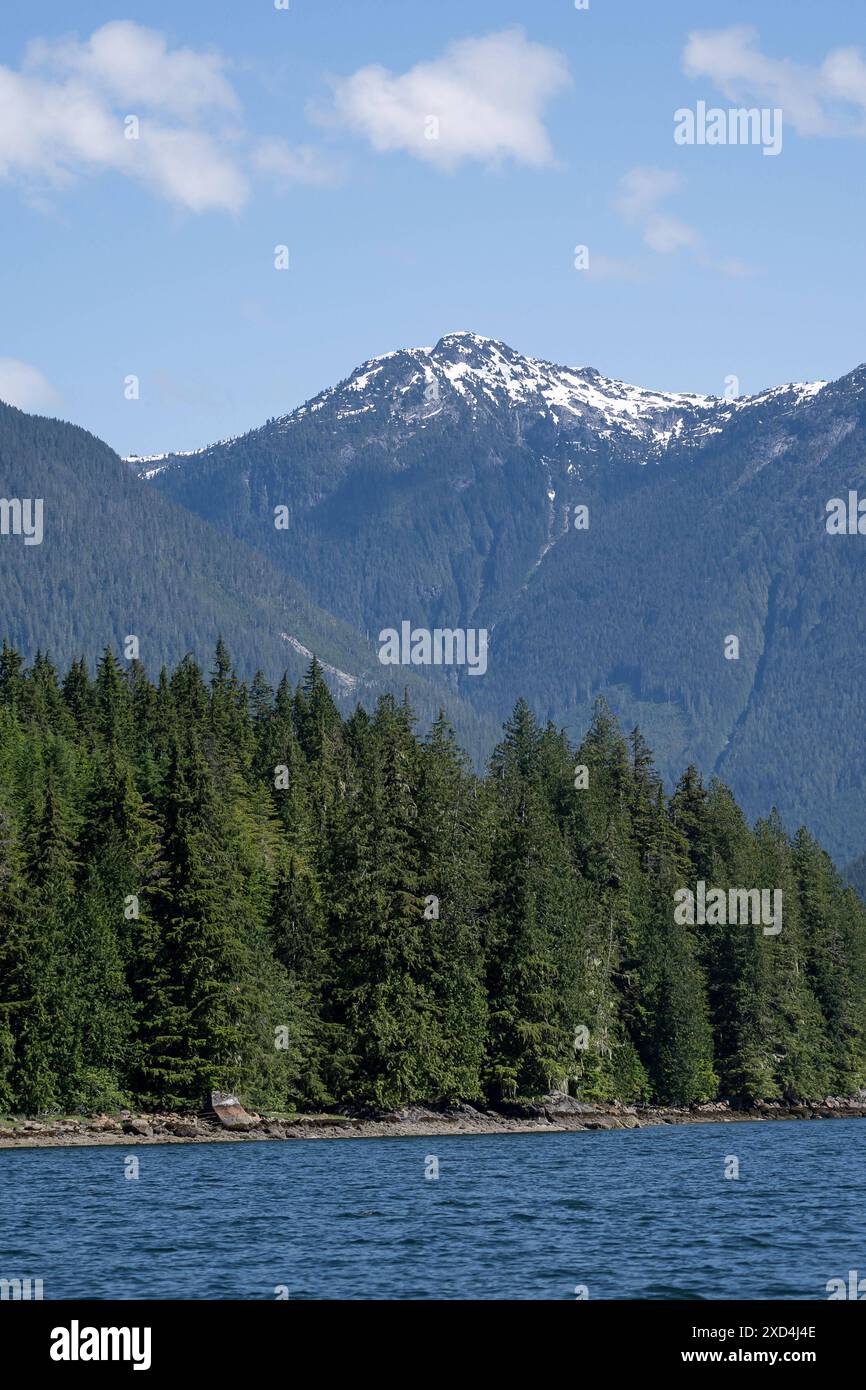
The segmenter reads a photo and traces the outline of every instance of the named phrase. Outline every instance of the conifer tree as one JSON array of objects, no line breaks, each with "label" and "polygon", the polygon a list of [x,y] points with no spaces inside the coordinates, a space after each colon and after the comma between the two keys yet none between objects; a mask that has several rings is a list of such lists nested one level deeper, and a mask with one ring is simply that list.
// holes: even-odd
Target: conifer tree
[{"label": "conifer tree", "polygon": [[493,836],[487,951],[487,984],[490,997],[487,1078],[493,1094],[502,1097],[539,1093],[565,1084],[573,1065],[575,1028],[579,1025],[578,965],[580,953],[577,898],[567,850],[545,793],[538,762],[543,737],[526,702],[519,701],[491,760]]},{"label": "conifer tree", "polygon": [[797,879],[804,944],[806,973],[822,1014],[825,1034],[824,1046],[829,1090],[848,1095],[859,1083],[866,1035],[866,941],[858,925],[863,906],[851,889],[844,886],[831,860],[802,827],[795,836],[793,853]]},{"label": "conifer tree", "polygon": [[145,988],[143,1089],[154,1097],[165,1097],[173,1104],[201,1103],[209,1089],[246,1089],[252,1097],[276,1097],[279,1093],[280,1057],[274,1043],[275,1029],[285,1025],[286,1002],[272,978],[264,924],[258,923],[244,889],[251,858],[230,813],[220,804],[209,769],[193,736],[175,747],[163,811],[168,882],[157,897],[160,932]]},{"label": "conifer tree", "polygon": [[417,812],[418,748],[411,729],[411,714],[386,695],[378,702],[364,765],[359,770],[359,790],[348,831],[345,857],[347,870],[337,891],[334,939],[336,948],[334,1003],[337,1020],[346,1026],[352,1041],[352,1074],[348,1080],[352,1099],[386,1107],[421,1099],[437,1032],[434,1001],[422,969],[425,926],[419,874],[419,855],[415,823]]},{"label": "conifer tree", "polygon": [[474,1100],[482,1097],[482,1074],[487,1016],[482,949],[482,920],[486,905],[489,826],[484,822],[475,779],[457,745],[453,730],[441,710],[421,751],[415,835],[419,849],[418,881],[423,900],[421,970],[435,1010],[437,1041],[428,1059],[426,1089],[429,1100]]}]

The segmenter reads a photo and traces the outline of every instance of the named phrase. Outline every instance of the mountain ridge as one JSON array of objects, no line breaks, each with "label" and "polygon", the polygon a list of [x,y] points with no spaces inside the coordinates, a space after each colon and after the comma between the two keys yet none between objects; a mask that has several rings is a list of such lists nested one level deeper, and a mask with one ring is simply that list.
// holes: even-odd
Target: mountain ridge
[{"label": "mountain ridge", "polygon": [[[633,434],[640,435],[639,423],[675,410],[714,413],[716,429],[737,411],[794,392],[796,405],[827,387],[828,381],[784,383],[747,396],[719,396],[686,392],[662,391],[638,386],[605,376],[592,366],[574,368],[517,352],[503,341],[463,330],[444,334],[434,346],[396,349],[365,360],[337,384],[327,387],[297,407],[261,425],[192,450],[125,456],[125,461],[138,470],[141,465],[195,459],[216,448],[231,447],[264,428],[284,427],[320,410],[349,391],[363,392],[373,377],[390,366],[405,363],[422,376],[421,394],[429,409],[418,413],[418,419],[435,417],[443,384],[466,396],[469,381],[489,390],[502,385],[515,402],[528,403],[533,387],[550,408],[579,415],[582,409],[605,415]],[[494,371],[480,369],[477,362],[479,355],[491,360]],[[669,442],[671,431],[655,430],[655,442]],[[156,476],[155,469],[142,470],[148,478]]]},{"label": "mountain ridge", "polygon": [[[315,653],[337,699],[351,708],[358,699],[373,700],[386,689],[400,692],[407,685],[423,718],[433,719],[437,709],[413,670],[395,675],[382,667],[369,640],[315,603],[301,583],[274,569],[262,553],[220,533],[197,516],[160,495],[147,494],[113,449],[84,428],[52,417],[32,415],[0,402],[0,497],[43,497],[45,518],[43,543],[25,548],[15,536],[0,536],[0,636],[30,661],[40,651],[61,665],[83,656],[93,666],[107,646],[120,654],[129,635],[138,638],[141,658],[152,670],[178,662],[189,652],[203,667],[210,663],[218,640],[223,637],[248,680],[259,665],[274,684],[286,672],[295,683],[303,677]],[[466,723],[473,728],[473,715],[466,710]]]},{"label": "mountain ridge", "polygon": [[[723,772],[751,814],[775,800],[786,818],[805,822],[843,858],[853,859],[866,842],[866,820],[858,805],[866,778],[850,777],[844,751],[866,709],[862,688],[866,587],[853,553],[824,530],[825,502],[866,480],[866,369],[860,366],[833,382],[789,383],[733,400],[631,388],[590,368],[563,368],[521,355],[497,340],[464,333],[444,335],[432,349],[401,349],[373,358],[302,406],[226,443],[140,467],[139,481],[250,545],[309,588],[316,602],[358,631],[374,634],[409,621],[420,628],[485,628],[490,636],[488,674],[476,682],[454,667],[424,673],[446,704],[456,697],[470,703],[485,728],[501,723],[518,695],[577,738],[601,694],[628,724],[639,723],[657,749],[666,778],[688,763]],[[834,748],[820,776],[810,770],[808,750],[822,741],[829,720]],[[726,661],[723,643],[737,635],[740,656]],[[285,531],[273,528],[277,505],[290,514]],[[576,508],[585,508],[586,530],[575,530]],[[487,744],[470,748],[482,760]]]}]

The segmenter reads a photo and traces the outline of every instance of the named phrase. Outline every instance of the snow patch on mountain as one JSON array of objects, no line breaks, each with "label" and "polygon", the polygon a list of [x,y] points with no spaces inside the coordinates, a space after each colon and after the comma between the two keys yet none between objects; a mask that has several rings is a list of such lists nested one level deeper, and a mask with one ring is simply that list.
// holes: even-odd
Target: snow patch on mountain
[{"label": "snow patch on mountain", "polygon": [[201,456],[213,448],[237,443],[245,435],[238,435],[219,440],[214,443],[191,450],[180,450],[172,452],[144,455],[131,454],[123,457],[122,461],[131,466],[141,479],[150,479],[160,474],[176,460]]},{"label": "snow patch on mountain", "polygon": [[190,457],[197,453],[203,453],[202,449],[192,451],[179,451],[175,454],[165,453],[144,456],[133,454],[124,457],[123,461],[131,466],[142,479],[152,479],[164,471],[168,461],[177,458]]}]

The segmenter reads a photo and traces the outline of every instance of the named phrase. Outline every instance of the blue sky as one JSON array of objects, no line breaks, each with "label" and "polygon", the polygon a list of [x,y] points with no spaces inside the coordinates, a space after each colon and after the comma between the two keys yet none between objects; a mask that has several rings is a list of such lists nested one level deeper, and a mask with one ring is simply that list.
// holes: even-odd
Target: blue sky
[{"label": "blue sky", "polygon": [[[722,393],[731,374],[745,393],[784,381],[840,376],[865,359],[863,286],[866,27],[858,0],[764,0],[760,5],[596,0],[580,11],[570,1],[291,0],[286,12],[267,0],[113,4],[45,0],[4,15],[0,41],[0,397],[81,423],[124,453],[194,448],[283,414],[373,355],[463,328],[502,339],[522,351],[656,388]],[[753,145],[676,145],[673,112],[699,102],[783,109],[783,147],[775,158]],[[130,113],[140,120],[139,141],[123,140],[123,122]],[[289,246],[289,270],[274,270],[274,247]],[[573,267],[578,244],[589,247],[589,271]],[[124,380],[139,377],[139,399],[125,399]],[[430,114],[439,120],[438,140],[428,139]]]}]

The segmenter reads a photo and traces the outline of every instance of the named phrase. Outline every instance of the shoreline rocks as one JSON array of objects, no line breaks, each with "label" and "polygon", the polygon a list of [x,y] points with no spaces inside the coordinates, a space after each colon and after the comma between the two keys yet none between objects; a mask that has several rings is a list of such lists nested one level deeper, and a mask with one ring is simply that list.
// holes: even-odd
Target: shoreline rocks
[{"label": "shoreline rocks", "polygon": [[732,1123],[761,1120],[797,1120],[866,1118],[866,1094],[804,1102],[762,1101],[741,1109],[724,1100],[684,1107],[636,1105],[619,1102],[581,1102],[555,1091],[537,1101],[509,1103],[494,1109],[463,1104],[439,1108],[415,1105],[387,1113],[259,1115],[246,1111],[235,1097],[225,1097],[224,1114],[213,1104],[201,1115],[168,1112],[70,1117],[17,1118],[0,1122],[0,1148],[121,1145],[376,1137],[410,1137],[510,1133],[596,1132],[693,1123]]}]

